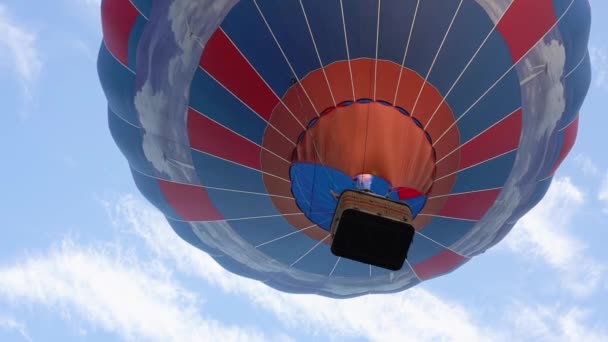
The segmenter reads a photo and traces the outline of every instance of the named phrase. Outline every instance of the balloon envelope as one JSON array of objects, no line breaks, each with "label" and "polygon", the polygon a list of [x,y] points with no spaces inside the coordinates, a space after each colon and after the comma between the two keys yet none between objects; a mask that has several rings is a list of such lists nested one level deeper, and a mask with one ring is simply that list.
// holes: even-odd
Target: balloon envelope
[{"label": "balloon envelope", "polygon": [[[543,197],[556,170],[573,146],[577,134],[578,113],[590,82],[590,64],[587,49],[590,20],[588,0],[359,0],[205,0],[102,0],[103,41],[98,58],[99,77],[108,101],[109,128],[117,144],[128,160],[133,177],[142,194],[161,210],[180,237],[214,257],[226,270],[261,281],[285,292],[312,293],[338,298],[404,290],[423,281],[450,272],[499,242],[520,218]],[[403,269],[392,271],[332,255],[330,225],[339,194],[345,190],[362,188],[412,207],[416,233]]]}]

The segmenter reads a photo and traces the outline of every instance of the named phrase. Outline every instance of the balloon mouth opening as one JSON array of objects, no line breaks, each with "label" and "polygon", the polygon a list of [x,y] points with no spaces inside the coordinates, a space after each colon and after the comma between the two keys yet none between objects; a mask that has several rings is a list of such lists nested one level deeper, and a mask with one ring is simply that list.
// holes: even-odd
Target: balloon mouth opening
[{"label": "balloon mouth opening", "polygon": [[299,136],[292,154],[290,170],[291,191],[299,208],[310,221],[329,231],[331,224],[331,216],[335,213],[340,195],[346,191],[351,190],[370,192],[394,201],[403,201],[415,198],[413,216],[417,215],[426,203],[426,194],[430,191],[435,179],[436,167],[436,154],[432,144],[432,139],[419,120],[413,117],[404,109],[393,105],[388,102],[364,98],[353,101],[344,101],[323,111],[309,122]]}]

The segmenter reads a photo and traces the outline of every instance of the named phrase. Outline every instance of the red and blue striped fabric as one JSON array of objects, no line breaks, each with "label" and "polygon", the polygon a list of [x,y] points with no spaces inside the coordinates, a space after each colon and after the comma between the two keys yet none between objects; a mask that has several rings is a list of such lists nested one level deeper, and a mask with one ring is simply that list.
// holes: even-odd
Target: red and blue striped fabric
[{"label": "red and blue striped fabric", "polygon": [[[282,291],[340,297],[400,291],[453,270],[500,241],[518,219],[542,198],[554,173],[575,143],[580,108],[590,82],[590,65],[587,50],[590,10],[586,0],[376,0],[354,1],[332,0],[253,0],[225,1],[225,10],[212,19],[190,4],[191,15],[179,15],[179,2],[154,2],[150,0],[102,0],[103,41],[98,58],[99,77],[108,101],[108,125],[117,145],[128,160],[137,188],[165,214],[178,236],[215,257],[226,269],[264,282]],[[328,222],[336,205],[333,193],[356,187],[354,176],[372,174],[372,190],[416,207],[416,234],[403,270],[393,272],[332,255]]]}]

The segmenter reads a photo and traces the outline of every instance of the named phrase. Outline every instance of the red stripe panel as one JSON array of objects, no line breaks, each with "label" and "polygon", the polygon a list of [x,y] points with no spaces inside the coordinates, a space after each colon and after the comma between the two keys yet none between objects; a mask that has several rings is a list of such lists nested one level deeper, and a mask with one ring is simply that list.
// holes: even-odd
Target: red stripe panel
[{"label": "red stripe panel", "polygon": [[502,120],[478,136],[461,146],[461,156],[459,170],[463,169],[480,163],[518,148],[522,129],[522,110],[519,109]]},{"label": "red stripe panel", "polygon": [[213,205],[210,200],[205,189],[202,187],[191,185],[175,183],[164,180],[158,180],[161,191],[169,204],[181,217],[184,221],[199,221],[222,220],[222,216]]},{"label": "red stripe panel", "polygon": [[470,220],[480,220],[495,202],[502,189],[493,189],[491,190],[484,190],[475,192],[450,195],[438,215],[447,217]]},{"label": "red stripe panel", "polygon": [[225,87],[262,117],[268,120],[274,108],[280,101],[257,72],[248,62],[229,38],[220,28],[211,37],[207,43],[200,61],[200,65],[212,76]]},{"label": "red stripe panel", "polygon": [[532,48],[538,43],[557,21],[553,4],[553,0],[514,0],[498,24],[497,29],[502,35],[510,49],[513,61],[517,62]]},{"label": "red stripe panel", "polygon": [[225,127],[209,119],[203,115],[189,108],[188,115],[188,129],[189,139],[191,147],[197,150],[259,170],[261,170],[261,164],[260,160],[261,148],[257,145],[225,128]]},{"label": "red stripe panel", "polygon": [[129,0],[103,0],[101,7],[101,12],[104,42],[110,52],[124,65],[128,65],[128,55],[130,34],[139,13],[138,11]]},{"label": "red stripe panel", "polygon": [[418,197],[423,195],[421,192],[415,189],[403,187],[397,187],[396,190],[398,194],[400,200],[404,200],[413,198]]},{"label": "red stripe panel", "polygon": [[566,127],[563,132],[564,138],[559,156],[549,175],[553,175],[572,149],[575,143],[577,135],[579,122],[579,117],[577,116],[575,120]]},{"label": "red stripe panel", "polygon": [[451,251],[446,249],[431,258],[413,266],[414,271],[421,280],[427,280],[431,278],[445,274],[455,269],[466,261],[466,258]]}]

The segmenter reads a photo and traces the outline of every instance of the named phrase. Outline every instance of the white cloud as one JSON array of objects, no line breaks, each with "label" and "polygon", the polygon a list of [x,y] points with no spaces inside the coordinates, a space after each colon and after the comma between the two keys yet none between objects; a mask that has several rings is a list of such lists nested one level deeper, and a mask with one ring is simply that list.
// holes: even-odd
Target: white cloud
[{"label": "white cloud", "polygon": [[[144,79],[143,86],[136,92],[135,105],[141,125],[145,133],[143,139],[143,147],[146,157],[158,171],[167,175],[170,180],[186,183],[198,183],[198,176],[193,172],[191,156],[186,129],[186,118],[188,99],[192,78],[197,68],[203,46],[238,0],[176,0],[169,3],[167,15],[175,42],[179,48],[172,51],[165,45],[167,27],[159,26],[150,32],[149,42],[140,48],[143,64],[138,65],[138,69],[156,69],[154,87],[151,78]],[[162,52],[155,54],[155,50],[162,46]],[[155,55],[154,59],[145,57],[149,55]],[[145,65],[153,61],[155,65]]]},{"label": "white cloud", "polygon": [[12,317],[0,314],[0,330],[13,331],[17,332],[25,341],[32,341],[27,331],[26,327],[24,323],[18,321]]},{"label": "white cloud", "polygon": [[601,176],[601,172],[599,168],[591,158],[585,155],[579,154],[573,158],[573,160],[583,172],[585,175],[594,177]]},{"label": "white cloud", "polygon": [[0,299],[10,304],[41,305],[54,310],[70,322],[70,317],[80,317],[94,326],[116,334],[127,340],[174,340],[178,341],[195,340],[243,341],[264,340],[263,336],[257,332],[226,325],[203,317],[198,309],[202,304],[197,295],[174,281],[169,271],[156,262],[146,263],[139,260],[131,253],[112,245],[83,248],[67,240],[47,254],[31,256],[18,264],[0,267]]},{"label": "white cloud", "polygon": [[[272,314],[285,327],[336,340],[351,338],[378,341],[459,340],[483,341],[490,340],[543,340],[552,341],[571,340],[600,341],[608,338],[605,331],[589,323],[590,314],[577,308],[547,307],[519,305],[498,309],[498,318],[483,317],[480,313],[488,311],[488,307],[471,307],[438,296],[420,287],[396,294],[367,296],[346,300],[335,300],[313,295],[291,295],[276,291],[259,282],[237,276],[226,271],[207,255],[178,238],[161,214],[138,197],[126,196],[105,204],[115,224],[119,229],[118,241],[123,241],[126,233],[142,239],[146,248],[137,254],[119,243],[100,245],[86,248],[75,244],[69,239],[47,253],[29,256],[17,264],[0,266],[0,301],[14,306],[41,305],[55,311],[74,325],[80,318],[91,325],[129,340],[289,340],[283,336],[267,336],[255,331],[227,325],[204,316],[200,311],[204,304],[195,290],[176,281],[177,274],[198,278],[235,299],[240,298]],[[563,181],[560,189],[569,193],[569,198],[577,198],[576,192]],[[24,327],[13,320],[6,320],[9,327]],[[141,254],[152,257],[146,261],[142,260]],[[87,330],[76,325],[75,331]]]},{"label": "white cloud", "polygon": [[604,213],[608,214],[608,173],[606,173],[603,180],[598,193],[598,200],[599,200],[604,203],[604,207],[603,209]]},{"label": "white cloud", "polygon": [[[226,271],[207,255],[178,238],[159,211],[133,196],[124,196],[115,202],[106,204],[115,225],[127,233],[134,234],[144,240],[149,249],[167,264],[174,264],[176,269],[191,276],[195,276],[231,295],[243,297],[257,306],[275,315],[285,326],[303,330],[316,335],[330,336],[335,340],[354,338],[377,341],[464,340],[476,341],[501,340],[527,340],[531,339],[552,341],[575,340],[577,336],[588,338],[592,341],[606,340],[608,334],[587,322],[587,313],[575,308],[549,308],[521,305],[506,308],[500,320],[480,317],[489,308],[479,307],[471,308],[456,302],[439,297],[420,287],[411,289],[401,293],[389,295],[374,295],[345,300],[335,300],[313,295],[291,295],[276,291],[259,282],[237,276]],[[557,189],[568,193],[567,197],[578,201],[582,195],[566,180],[562,180]],[[556,260],[569,259],[563,256],[552,256]]]},{"label": "white cloud", "polygon": [[151,250],[166,261],[171,262],[181,271],[200,278],[230,294],[242,296],[273,314],[287,326],[297,328],[302,328],[309,332],[333,336],[337,339],[358,337],[376,341],[412,341],[436,339],[445,340],[486,340],[492,336],[484,327],[476,324],[474,319],[465,307],[439,298],[425,290],[415,288],[399,294],[389,295],[375,295],[346,300],[335,300],[314,295],[290,295],[272,289],[260,282],[240,277],[226,271],[209,256],[191,246],[177,237],[162,215],[155,209],[132,196],[125,196],[114,205],[110,205],[109,210],[115,223],[142,238]]},{"label": "white cloud", "polygon": [[558,306],[549,307],[537,306],[530,306],[519,304],[513,307],[507,314],[506,318],[512,325],[512,339],[517,340],[556,341],[575,341],[596,342],[605,341],[608,337],[608,332],[600,327],[588,323],[589,313],[578,308],[563,309]]},{"label": "white cloud", "polygon": [[574,185],[569,178],[556,178],[546,195],[540,203],[519,221],[513,230],[505,240],[505,246],[525,258],[531,257],[536,260],[541,260],[557,270],[562,278],[562,285],[576,295],[584,296],[589,295],[595,291],[602,280],[606,267],[586,254],[587,246],[570,232],[570,228],[585,229],[573,223],[573,217],[585,201],[584,195],[581,190]]},{"label": "white cloud", "polygon": [[506,11],[510,4],[510,0],[475,0],[486,12],[492,21],[493,23],[497,23]]},{"label": "white cloud", "polygon": [[171,165],[167,161],[163,150],[164,144],[158,142],[163,139],[155,134],[147,133],[147,131],[156,132],[162,129],[162,125],[166,125],[165,121],[159,118],[164,118],[167,111],[168,101],[167,96],[161,91],[155,94],[150,82],[146,82],[140,91],[136,95],[134,101],[135,107],[139,113],[145,113],[139,116],[141,124],[146,130],[143,137],[143,150],[146,157],[158,171],[172,176],[173,171]]},{"label": "white cloud", "polygon": [[548,42],[541,41],[533,50],[538,59],[537,60],[530,56],[524,60],[528,74],[532,74],[536,66],[541,62],[547,66],[546,76],[547,80],[543,82],[543,91],[540,99],[544,100],[544,112],[540,118],[538,125],[536,126],[537,134],[539,138],[548,134],[553,131],[561,118],[566,108],[565,89],[562,81],[564,73],[566,58],[566,50],[564,45],[555,38]]},{"label": "white cloud", "polygon": [[12,67],[19,78],[26,96],[31,98],[32,94],[31,87],[36,80],[43,67],[40,53],[36,45],[37,35],[18,23],[10,16],[6,7],[0,4],[0,48],[6,52],[6,56],[11,59]]},{"label": "white cloud", "polygon": [[597,87],[603,87],[608,85],[608,48],[604,47],[592,46],[589,49],[590,58],[593,72],[593,84]]}]

